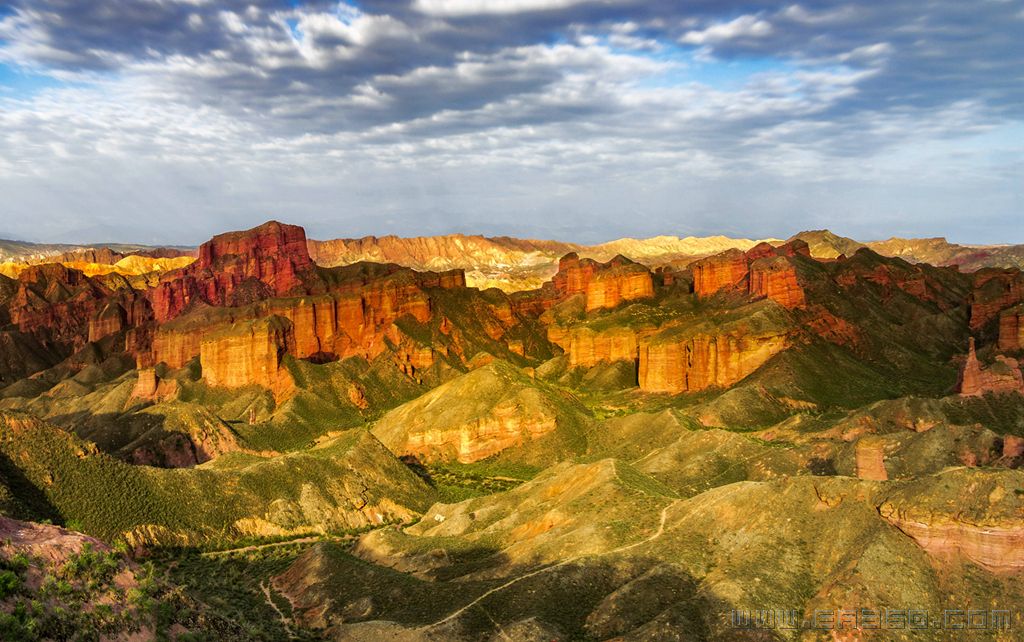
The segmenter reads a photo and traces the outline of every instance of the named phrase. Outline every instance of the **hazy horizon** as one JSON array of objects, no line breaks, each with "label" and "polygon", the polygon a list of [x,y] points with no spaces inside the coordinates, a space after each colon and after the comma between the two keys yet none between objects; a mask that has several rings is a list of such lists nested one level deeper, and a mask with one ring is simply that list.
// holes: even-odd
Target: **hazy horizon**
[{"label": "hazy horizon", "polygon": [[511,233],[487,233],[467,231],[457,231],[435,234],[373,234],[347,235],[313,234],[306,225],[280,218],[259,220],[243,227],[219,230],[191,242],[164,242],[157,238],[150,240],[129,239],[125,240],[111,240],[97,239],[77,241],[59,241],[42,239],[18,238],[6,234],[0,228],[0,241],[18,242],[42,245],[69,245],[86,246],[131,245],[158,246],[172,248],[195,248],[213,236],[222,233],[250,229],[272,220],[288,224],[301,225],[306,231],[308,239],[322,241],[341,239],[349,240],[376,237],[395,236],[401,238],[452,236],[508,237],[526,240],[551,241],[581,245],[599,245],[627,239],[646,240],[659,237],[698,238],[726,237],[734,239],[759,240],[786,240],[801,233],[817,231],[828,231],[838,236],[864,243],[885,241],[894,238],[916,239],[941,238],[952,244],[967,246],[998,246],[1023,245],[1024,241],[1010,241],[998,243],[976,243],[940,235],[914,236],[892,236],[873,238],[858,238],[829,228],[803,229],[784,234],[759,236],[739,233],[735,234],[714,233],[696,234],[668,232],[645,235],[627,235],[589,241],[582,241],[572,238],[535,236]]}]

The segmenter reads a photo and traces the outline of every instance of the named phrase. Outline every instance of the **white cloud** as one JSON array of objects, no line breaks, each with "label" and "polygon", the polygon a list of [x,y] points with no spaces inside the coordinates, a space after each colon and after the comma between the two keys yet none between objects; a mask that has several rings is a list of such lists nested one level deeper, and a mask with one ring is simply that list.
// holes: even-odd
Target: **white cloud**
[{"label": "white cloud", "polygon": [[715,44],[739,38],[762,38],[772,33],[773,28],[770,23],[753,15],[742,15],[728,22],[721,22],[713,24],[701,30],[692,30],[685,33],[679,40],[682,44],[697,45]]},{"label": "white cloud", "polygon": [[493,14],[510,14],[539,11],[551,11],[591,2],[595,0],[415,0],[414,7],[419,11],[426,14],[444,16],[459,16]]}]

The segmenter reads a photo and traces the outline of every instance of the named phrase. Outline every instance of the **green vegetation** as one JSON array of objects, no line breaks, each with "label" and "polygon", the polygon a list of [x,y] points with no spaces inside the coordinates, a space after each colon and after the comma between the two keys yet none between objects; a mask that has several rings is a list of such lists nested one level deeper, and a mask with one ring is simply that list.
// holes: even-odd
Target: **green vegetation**
[{"label": "green vegetation", "polygon": [[23,554],[0,553],[0,640],[62,640],[89,641],[124,634],[149,632],[153,639],[167,640],[172,627],[191,627],[205,639],[218,627],[222,634],[231,628],[208,620],[203,625],[196,619],[199,612],[193,602],[178,590],[157,577],[155,568],[150,564],[135,568],[120,552],[96,550],[87,542],[83,542],[80,552],[69,554],[64,562],[54,566],[49,560],[31,558]]},{"label": "green vegetation", "polygon": [[[263,642],[283,640],[312,640],[320,637],[300,627],[286,628],[274,606],[287,617],[291,617],[291,607],[288,601],[270,587],[270,579],[287,569],[310,544],[283,544],[279,546],[271,546],[216,555],[206,555],[194,548],[159,550],[153,560],[153,565],[200,603],[217,618],[234,623],[237,628],[236,639]],[[274,607],[268,602],[264,589],[270,593]]]},{"label": "green vegetation", "polygon": [[342,530],[364,523],[360,503],[374,504],[384,498],[415,511],[425,509],[433,500],[433,492],[364,430],[348,431],[318,447],[303,452],[271,458],[233,459],[222,467],[216,463],[191,469],[159,469],[125,464],[98,452],[95,448],[39,421],[0,413],[0,452],[13,462],[65,520],[77,520],[87,532],[113,541],[144,526],[150,533],[144,537],[165,544],[229,541],[245,533],[235,527],[239,519],[269,519],[269,526],[286,531],[315,529]]}]

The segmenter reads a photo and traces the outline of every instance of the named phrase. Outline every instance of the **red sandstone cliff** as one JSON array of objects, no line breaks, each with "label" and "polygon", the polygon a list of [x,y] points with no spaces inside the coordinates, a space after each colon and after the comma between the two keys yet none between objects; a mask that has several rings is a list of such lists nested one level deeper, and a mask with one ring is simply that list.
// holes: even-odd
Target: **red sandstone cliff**
[{"label": "red sandstone cliff", "polygon": [[1000,316],[999,328],[998,347],[1001,351],[1017,351],[1024,350],[1024,306],[1018,306],[1004,311]]},{"label": "red sandstone cliff", "polygon": [[995,358],[995,362],[990,366],[986,368],[981,365],[976,355],[974,337],[969,340],[969,351],[961,373],[960,394],[964,396],[977,396],[989,392],[993,393],[1014,392],[1024,393],[1024,377],[1016,360],[1000,355]]},{"label": "red sandstone cliff", "polygon": [[574,295],[582,293],[585,297],[585,307],[587,311],[612,308],[623,302],[654,297],[654,276],[648,268],[620,255],[613,257],[607,264],[586,258],[581,259],[576,253],[568,253],[560,259],[558,272],[538,290],[517,293],[512,300],[514,310],[522,314],[536,316]]},{"label": "red sandstone cliff", "polygon": [[674,393],[699,391],[712,387],[728,387],[746,377],[787,346],[788,336],[784,331],[747,334],[741,330],[723,334],[710,334],[702,333],[674,338],[671,333],[658,335],[641,341],[639,349],[639,386],[643,391]]},{"label": "red sandstone cliff", "polygon": [[187,267],[164,274],[158,284],[146,293],[159,323],[174,318],[196,301],[218,306],[236,306],[271,297],[324,292],[326,288],[307,250],[304,229],[272,221],[251,230],[219,235],[200,246],[197,261]]},{"label": "red sandstone cliff", "polygon": [[283,365],[284,355],[295,350],[293,326],[288,320],[278,316],[271,316],[246,323],[236,325],[223,331],[208,335],[203,339],[200,349],[200,361],[203,377],[209,385],[236,388],[252,385],[259,385],[270,389],[279,402],[294,390],[294,381]]},{"label": "red sandstone cliff", "polygon": [[700,297],[706,297],[723,290],[742,290],[756,298],[769,298],[786,307],[800,307],[806,303],[804,291],[799,282],[793,256],[809,256],[809,249],[806,243],[798,239],[777,247],[764,243],[759,244],[745,253],[738,250],[732,250],[694,262],[690,266],[694,281],[694,293]]},{"label": "red sandstone cliff", "polygon": [[111,289],[98,279],[89,278],[81,272],[58,264],[43,264],[29,267],[20,274],[17,281],[17,290],[8,305],[11,322],[17,326],[19,331],[37,338],[46,344],[60,346],[71,351],[79,349],[89,341],[96,341],[136,324],[144,323],[148,318],[148,310],[137,293],[129,288]]},{"label": "red sandstone cliff", "polygon": [[999,315],[1001,311],[1024,302],[1024,274],[1019,270],[986,268],[974,273],[970,305],[970,328],[977,331]]}]

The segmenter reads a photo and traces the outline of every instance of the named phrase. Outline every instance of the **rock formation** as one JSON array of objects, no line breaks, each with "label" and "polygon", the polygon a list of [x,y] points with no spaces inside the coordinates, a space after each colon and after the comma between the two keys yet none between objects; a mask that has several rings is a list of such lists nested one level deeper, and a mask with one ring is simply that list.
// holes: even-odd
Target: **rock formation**
[{"label": "rock formation", "polygon": [[1015,493],[1019,477],[1016,471],[985,470],[962,468],[941,472],[938,478],[925,478],[916,480],[903,489],[897,491],[879,506],[879,514],[914,540],[929,553],[937,557],[962,556],[994,573],[1020,573],[1024,568],[1024,522],[1021,518],[1019,493]]},{"label": "rock formation", "polygon": [[157,320],[163,322],[176,317],[196,301],[218,306],[236,306],[271,297],[324,292],[326,288],[308,253],[304,229],[272,221],[251,230],[218,235],[200,246],[198,260],[185,268],[166,273],[154,289],[147,292]]},{"label": "rock formation", "polygon": [[294,381],[283,365],[284,355],[294,351],[295,341],[292,322],[278,316],[270,316],[246,323],[239,324],[226,330],[208,335],[202,341],[200,351],[200,361],[203,377],[209,385],[236,388],[252,385],[259,385],[270,389],[279,402],[294,390]]},{"label": "rock formation", "polygon": [[787,308],[802,307],[806,301],[803,288],[799,284],[796,271],[792,262],[785,257],[780,256],[772,258],[764,258],[753,261],[750,266],[750,280],[749,291],[751,295],[757,298],[767,298],[773,300]]},{"label": "rock formation", "polygon": [[637,362],[639,358],[639,343],[641,334],[629,327],[615,327],[600,331],[596,331],[586,326],[563,330],[553,325],[549,330],[549,340],[563,348],[569,357],[570,367],[590,367],[602,362],[626,361]]},{"label": "rock formation", "polygon": [[174,368],[180,367],[199,354],[199,349],[204,335],[216,332],[238,322],[249,321],[269,316],[279,316],[291,322],[293,343],[288,352],[299,358],[327,361],[356,356],[374,358],[387,348],[386,338],[397,344],[399,340],[393,323],[407,316],[423,324],[433,317],[431,288],[459,288],[465,284],[460,271],[445,273],[419,273],[395,266],[362,265],[336,269],[338,282],[330,284],[330,294],[287,298],[271,298],[240,308],[198,308],[174,321],[161,325],[154,334],[151,351],[139,357],[140,362],[148,364],[164,363]]},{"label": "rock formation", "polygon": [[707,297],[723,290],[744,290],[754,298],[769,298],[786,307],[799,307],[805,304],[804,290],[799,282],[793,256],[810,256],[807,244],[800,240],[794,240],[777,247],[761,242],[745,253],[738,250],[732,250],[694,262],[690,266],[694,281],[694,293],[699,297]]},{"label": "rock formation", "polygon": [[105,306],[93,317],[89,320],[88,331],[88,340],[91,342],[98,341],[105,337],[123,331],[127,326],[127,313],[121,305],[115,302],[110,302]]},{"label": "rock formation", "polygon": [[1017,360],[1000,355],[996,356],[993,364],[987,367],[983,367],[977,357],[974,338],[969,339],[969,351],[961,372],[959,389],[962,396],[979,396],[986,393],[999,393],[1016,392],[1024,394],[1024,378]]},{"label": "rock formation", "polygon": [[973,275],[973,287],[970,304],[970,328],[975,331],[980,329],[993,319],[997,318],[1001,311],[1024,302],[1024,273],[1016,269],[990,269],[981,269]]},{"label": "rock formation", "polygon": [[161,401],[175,396],[178,389],[177,381],[173,379],[163,379],[158,376],[154,368],[143,368],[138,371],[136,384],[130,397],[137,399],[149,401]]},{"label": "rock formation", "polygon": [[580,415],[571,414],[585,412],[575,401],[563,399],[505,361],[495,361],[440,386],[420,397],[389,412],[374,425],[373,433],[396,454],[414,456],[424,461],[457,461],[465,463],[475,462],[544,438],[556,438],[563,424],[579,421]]},{"label": "rock formation", "polygon": [[999,327],[998,348],[1002,351],[1017,351],[1024,350],[1024,305],[1019,305],[1015,307],[1004,311],[1000,316]]},{"label": "rock formation", "polygon": [[639,356],[639,384],[642,391],[649,392],[677,393],[698,391],[713,387],[728,387],[746,377],[787,346],[787,337],[785,332],[772,332],[756,335],[749,335],[738,332],[717,335],[702,333],[674,338],[671,333],[657,335],[640,341]]},{"label": "rock formation", "polygon": [[585,296],[585,310],[590,311],[615,307],[622,302],[650,298],[654,296],[654,282],[652,272],[647,268],[618,254],[605,264],[591,259],[581,258],[575,253],[568,253],[560,259],[557,273],[538,290],[517,293],[512,300],[513,309],[521,314],[536,316],[574,295],[581,294]]},{"label": "rock formation", "polygon": [[617,256],[609,263],[600,267],[585,285],[586,307],[587,312],[599,309],[613,308],[626,301],[650,298],[654,296],[654,291],[652,275],[648,269],[621,256]]},{"label": "rock formation", "polygon": [[721,290],[737,287],[748,275],[748,260],[746,254],[738,250],[730,250],[720,254],[694,262],[690,267],[693,273],[694,281],[694,291],[697,296],[704,297],[709,296]]},{"label": "rock formation", "polygon": [[28,267],[17,278],[17,289],[8,304],[8,315],[20,332],[35,337],[44,343],[57,346],[69,352],[79,349],[89,341],[95,341],[133,325],[146,322],[148,311],[135,291],[128,288],[113,290],[99,280],[88,277],[80,271],[57,264],[42,264]]},{"label": "rock formation", "polygon": [[883,439],[872,436],[866,436],[857,441],[855,453],[856,474],[858,478],[869,480],[884,481],[888,479],[888,474],[884,464],[885,456],[884,448],[885,444]]}]

